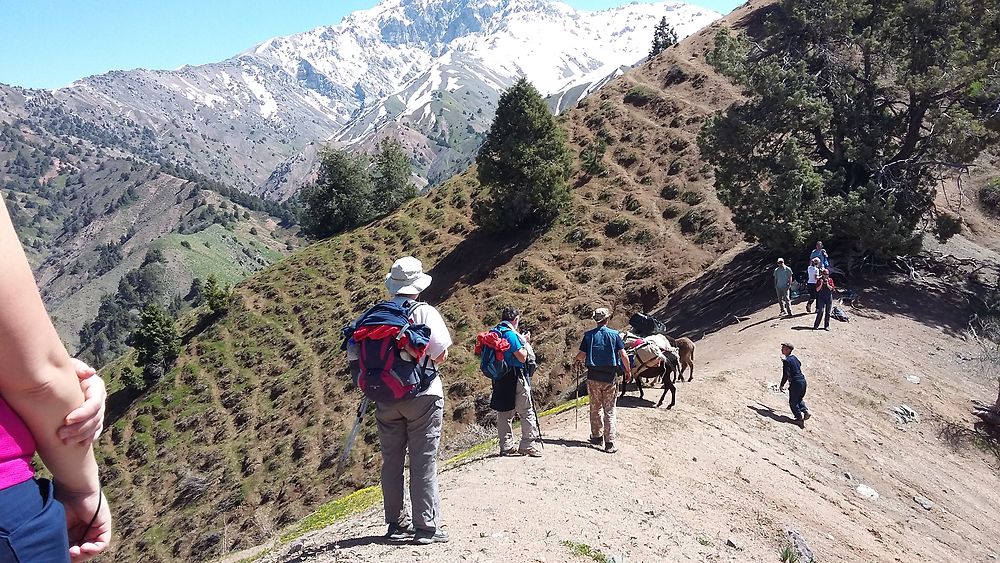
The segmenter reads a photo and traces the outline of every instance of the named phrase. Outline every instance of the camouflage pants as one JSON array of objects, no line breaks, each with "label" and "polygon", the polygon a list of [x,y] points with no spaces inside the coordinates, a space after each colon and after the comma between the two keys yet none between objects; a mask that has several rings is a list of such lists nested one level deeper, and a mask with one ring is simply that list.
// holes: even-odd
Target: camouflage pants
[{"label": "camouflage pants", "polygon": [[588,394],[590,398],[590,415],[591,437],[599,437],[603,434],[605,443],[614,442],[616,437],[616,419],[615,408],[618,391],[617,384],[588,380],[587,384]]}]

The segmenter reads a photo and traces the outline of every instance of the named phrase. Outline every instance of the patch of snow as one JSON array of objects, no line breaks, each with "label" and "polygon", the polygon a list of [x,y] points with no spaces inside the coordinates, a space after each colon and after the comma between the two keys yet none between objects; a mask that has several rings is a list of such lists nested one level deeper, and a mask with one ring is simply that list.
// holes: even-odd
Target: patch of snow
[{"label": "patch of snow", "polygon": [[276,116],[278,109],[277,103],[272,94],[268,91],[266,87],[256,80],[256,78],[244,71],[242,74],[243,81],[259,102],[260,108],[259,110],[262,117],[266,119]]}]

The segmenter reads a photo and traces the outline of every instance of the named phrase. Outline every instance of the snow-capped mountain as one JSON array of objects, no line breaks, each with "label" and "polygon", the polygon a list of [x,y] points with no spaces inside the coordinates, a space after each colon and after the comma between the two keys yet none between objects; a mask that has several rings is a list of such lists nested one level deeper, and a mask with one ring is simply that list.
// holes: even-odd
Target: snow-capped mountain
[{"label": "snow-capped mountain", "polygon": [[649,48],[655,24],[664,15],[682,38],[720,17],[718,13],[680,2],[637,3],[598,12],[579,11],[554,0],[385,0],[372,9],[355,12],[336,25],[269,40],[226,61],[171,71],[117,71],[81,80],[53,93],[74,115],[113,131],[118,142],[144,156],[170,160],[232,183],[245,190],[277,198],[291,196],[311,170],[319,146],[331,142],[366,146],[387,133],[401,137],[422,174],[432,182],[467,164],[489,125],[500,92],[522,76],[529,78],[544,95],[557,95],[556,109],[567,107],[621,68],[640,62]]}]

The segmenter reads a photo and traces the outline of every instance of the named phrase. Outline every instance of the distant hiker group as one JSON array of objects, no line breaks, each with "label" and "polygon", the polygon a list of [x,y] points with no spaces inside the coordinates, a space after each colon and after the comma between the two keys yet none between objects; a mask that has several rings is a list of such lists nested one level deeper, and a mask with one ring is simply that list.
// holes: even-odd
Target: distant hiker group
[{"label": "distant hiker group", "polygon": [[[814,301],[817,307],[813,329],[818,329],[822,321],[824,330],[829,330],[829,322],[833,305],[833,295],[836,288],[829,269],[830,263],[829,256],[821,241],[817,241],[815,248],[810,254],[805,283],[809,298],[806,304],[806,313],[811,313]],[[773,272],[774,286],[779,306],[779,317],[792,316],[791,305],[791,291],[795,276],[793,271],[785,262],[783,258],[778,258],[776,267]]]}]

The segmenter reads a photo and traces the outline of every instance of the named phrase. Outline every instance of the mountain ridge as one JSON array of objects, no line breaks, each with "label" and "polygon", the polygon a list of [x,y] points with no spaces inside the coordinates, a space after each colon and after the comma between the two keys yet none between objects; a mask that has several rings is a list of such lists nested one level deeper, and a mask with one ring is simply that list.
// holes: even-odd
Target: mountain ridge
[{"label": "mountain ridge", "polygon": [[[429,176],[439,155],[445,160],[461,153],[465,167],[479,143],[500,92],[525,74],[546,94],[573,87],[572,77],[637,63],[645,54],[654,23],[666,15],[683,36],[720,16],[716,13],[679,2],[636,4],[594,12],[577,11],[553,0],[527,0],[403,2],[392,0],[347,16],[338,24],[271,39],[222,61],[167,71],[150,70],[116,71],[78,80],[51,93],[68,108],[83,118],[135,133],[149,127],[151,147],[162,156],[251,192],[278,199],[288,198],[310,174],[287,163],[300,159],[315,161],[310,143],[370,144],[392,122],[404,121],[409,128],[428,138],[409,147],[414,154],[422,151],[430,162],[416,161],[418,172],[432,183],[457,170],[455,165]],[[470,110],[456,93],[466,83]],[[452,98],[446,110],[434,96]]]}]

